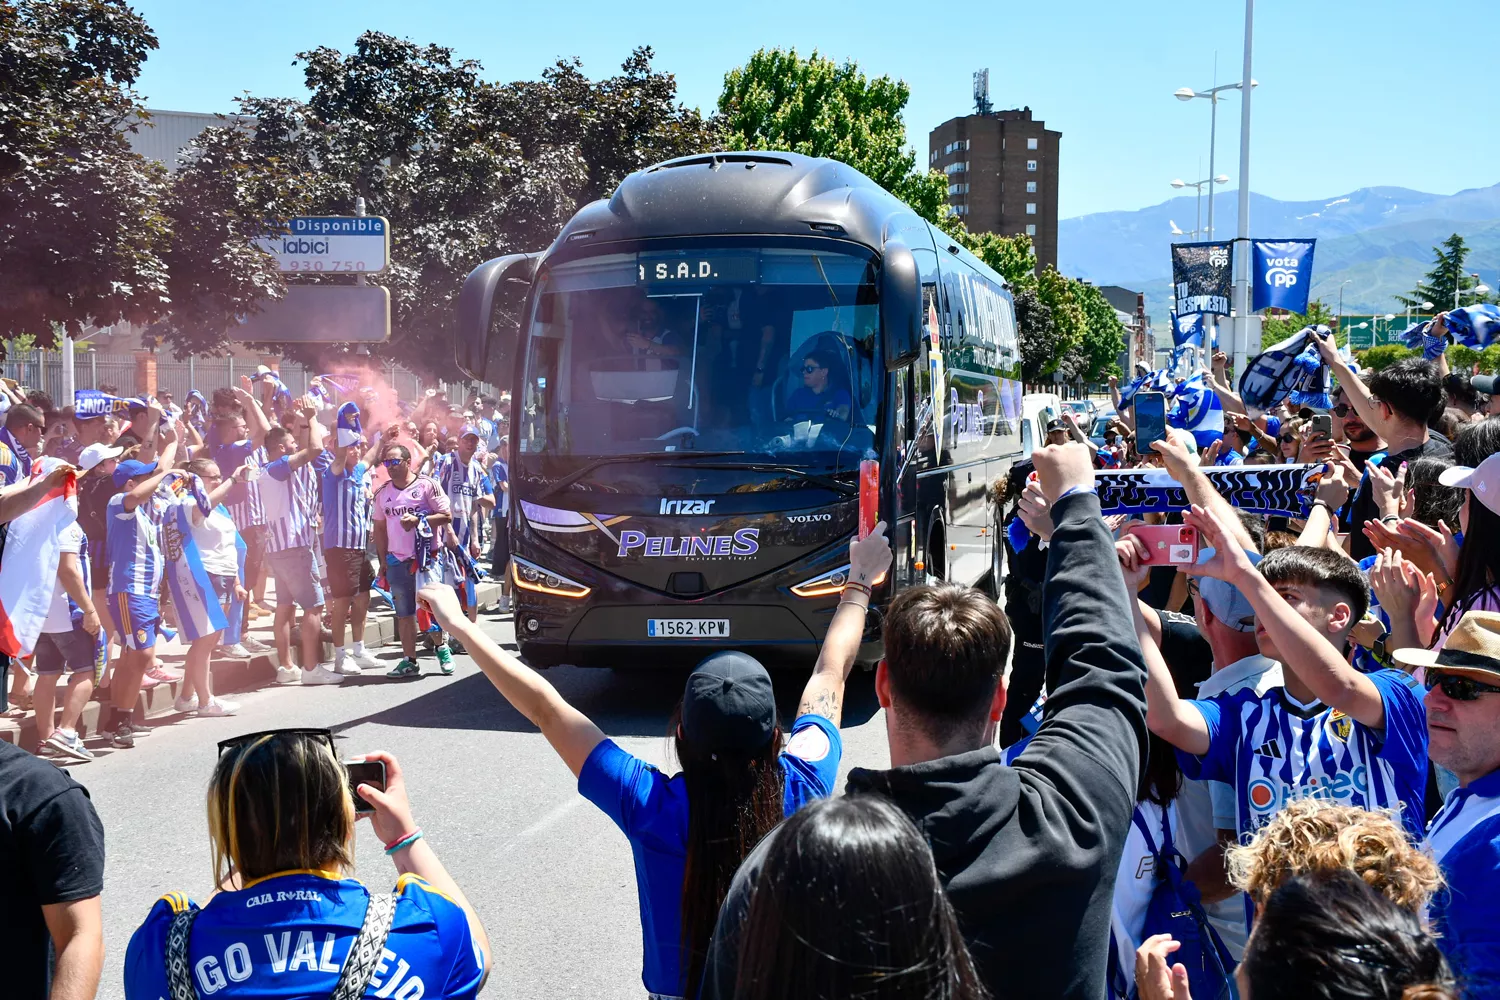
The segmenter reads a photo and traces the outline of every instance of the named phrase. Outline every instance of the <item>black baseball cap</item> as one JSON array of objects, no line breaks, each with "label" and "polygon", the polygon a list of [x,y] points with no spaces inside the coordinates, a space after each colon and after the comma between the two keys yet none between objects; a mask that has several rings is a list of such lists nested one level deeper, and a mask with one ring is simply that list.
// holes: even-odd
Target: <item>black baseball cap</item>
[{"label": "black baseball cap", "polygon": [[683,736],[692,743],[710,751],[752,752],[766,746],[777,727],[777,708],[770,674],[754,657],[739,651],[724,651],[708,657],[695,668],[687,680],[681,718]]},{"label": "black baseball cap", "polygon": [[1066,432],[1068,429],[1067,424],[1060,418],[1055,418],[1047,424],[1046,430],[1048,434],[1059,431]]}]

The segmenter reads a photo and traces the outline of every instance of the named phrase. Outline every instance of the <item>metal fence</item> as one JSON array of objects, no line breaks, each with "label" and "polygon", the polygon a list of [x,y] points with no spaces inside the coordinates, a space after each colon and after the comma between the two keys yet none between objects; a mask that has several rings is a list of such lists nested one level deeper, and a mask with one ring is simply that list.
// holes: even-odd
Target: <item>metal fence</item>
[{"label": "metal fence", "polygon": [[[180,404],[192,387],[208,396],[214,388],[236,385],[240,376],[255,372],[256,362],[231,357],[189,358],[183,362],[160,356],[157,365],[158,387],[169,389]],[[64,391],[61,353],[54,351],[11,352],[0,364],[0,373],[24,386],[45,391],[59,407],[71,403]],[[89,351],[75,354],[74,375],[76,388],[114,387],[122,397],[136,395],[136,356],[129,354],[111,354]],[[451,401],[466,403],[476,393],[473,383],[426,382],[417,374],[399,366],[387,364],[377,367],[379,376],[403,401],[420,402],[428,388],[446,391]],[[298,363],[283,360],[278,369],[280,378],[295,395],[305,393],[310,380],[321,372],[313,371]],[[492,386],[478,384],[477,393],[493,396],[497,393]]]}]

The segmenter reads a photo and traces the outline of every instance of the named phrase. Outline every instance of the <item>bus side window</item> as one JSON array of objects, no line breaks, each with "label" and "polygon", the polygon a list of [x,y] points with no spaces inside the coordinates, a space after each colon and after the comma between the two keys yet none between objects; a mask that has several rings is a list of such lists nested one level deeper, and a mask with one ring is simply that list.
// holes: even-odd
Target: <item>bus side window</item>
[{"label": "bus side window", "polygon": [[1030,419],[1022,419],[1021,424],[1021,436],[1022,440],[1021,449],[1022,455],[1028,458],[1035,449],[1035,445],[1033,437],[1032,422]]}]

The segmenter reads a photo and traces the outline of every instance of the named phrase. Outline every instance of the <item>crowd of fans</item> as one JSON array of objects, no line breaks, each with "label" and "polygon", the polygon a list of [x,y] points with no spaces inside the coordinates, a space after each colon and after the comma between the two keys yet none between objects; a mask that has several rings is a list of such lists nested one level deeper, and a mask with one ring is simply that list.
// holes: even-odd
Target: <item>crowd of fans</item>
[{"label": "crowd of fans", "polygon": [[[452,643],[424,618],[418,630],[413,564],[419,532],[437,532],[435,572],[471,604],[485,547],[499,540],[509,484],[499,449],[504,429],[498,401],[480,398],[467,410],[435,392],[398,419],[379,419],[402,410],[389,392],[328,382],[315,393],[295,400],[268,370],[204,397],[194,391],[184,407],[164,388],[152,398],[121,398],[111,386],[80,393],[75,403],[59,411],[45,394],[4,387],[0,434],[0,487],[20,489],[44,466],[71,467],[77,474],[76,522],[65,531],[51,606],[32,656],[8,663],[11,713],[34,710],[41,752],[63,764],[87,763],[93,756],[78,723],[91,697],[102,702],[98,733],[113,748],[127,749],[148,732],[136,708],[142,689],[180,681],[175,710],[208,718],[233,714],[237,706],[211,692],[210,659],[277,652],[279,684],[330,684],[380,666],[363,640],[372,595],[394,608],[404,655],[387,676],[418,676],[418,638],[426,640],[444,673],[451,673]],[[156,658],[159,640],[176,635],[189,645],[182,675],[168,669]],[[272,642],[260,642],[247,631],[257,620],[271,619]],[[204,621],[192,612],[197,604],[212,605],[221,615]],[[496,575],[503,579],[507,557],[501,545]],[[325,643],[333,647],[333,660],[323,661]]]},{"label": "crowd of fans", "polygon": [[[882,613],[884,656],[873,674],[892,766],[853,769],[837,794],[843,691],[892,552],[883,527],[850,545],[850,576],[790,726],[779,717],[768,670],[745,652],[715,654],[690,673],[671,725],[679,772],[668,775],[627,752],[471,621],[450,581],[417,575],[415,593],[513,706],[534,723],[632,848],[643,942],[642,987],[651,998],[1057,998],[1419,1000],[1500,995],[1500,420],[1487,415],[1492,384],[1413,359],[1364,375],[1340,360],[1330,341],[1319,346],[1339,383],[1331,413],[1243,413],[1220,364],[1212,374],[1230,420],[1222,440],[1203,450],[1178,430],[1138,453],[1126,410],[1102,459],[1069,424],[996,487],[1009,568],[1001,607],[980,592],[947,582],[900,591]],[[472,997],[507,944],[491,941],[412,816],[398,762],[386,756],[387,788],[360,788],[399,875],[392,894],[373,893],[348,877],[355,809],[326,731],[256,733],[225,743],[207,795],[218,892],[202,906],[175,892],[155,904],[124,956],[129,1000],[198,995]],[[1258,462],[1324,465],[1307,509],[1270,519],[1234,508],[1205,469]],[[1105,517],[1094,489],[1097,465],[1160,465],[1188,494],[1189,509],[1143,518]],[[324,452],[316,414],[303,407],[288,444],[262,430],[272,482],[288,482]],[[1141,525],[1163,520],[1193,529],[1200,549],[1185,565],[1144,542]],[[396,494],[410,494],[411,444],[382,444]],[[111,507],[143,495],[157,470],[128,466]],[[61,826],[89,828],[85,797],[57,795]],[[377,548],[400,559],[391,510]],[[58,942],[57,982],[80,975]],[[257,422],[255,399],[237,402]],[[157,447],[173,458],[170,430]]]}]

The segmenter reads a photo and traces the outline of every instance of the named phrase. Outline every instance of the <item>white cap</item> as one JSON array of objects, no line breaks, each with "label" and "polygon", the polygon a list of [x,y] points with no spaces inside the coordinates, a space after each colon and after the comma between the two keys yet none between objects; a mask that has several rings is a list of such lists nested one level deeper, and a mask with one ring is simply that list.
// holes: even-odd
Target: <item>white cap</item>
[{"label": "white cap", "polygon": [[1486,457],[1478,467],[1453,466],[1443,471],[1439,477],[1439,483],[1444,486],[1470,490],[1474,497],[1492,512],[1500,514],[1500,452]]},{"label": "white cap", "polygon": [[98,443],[85,447],[80,453],[79,466],[84,472],[90,471],[102,462],[119,457],[123,452],[124,448]]}]

